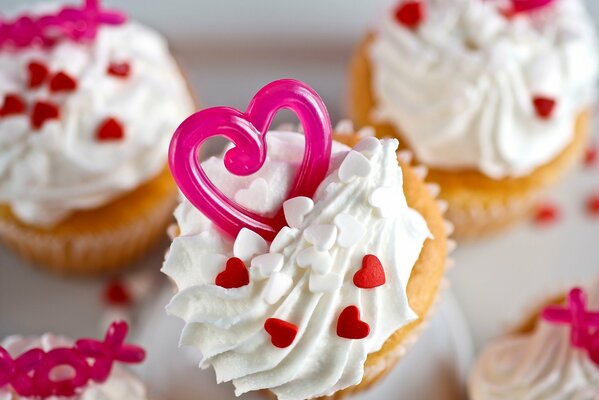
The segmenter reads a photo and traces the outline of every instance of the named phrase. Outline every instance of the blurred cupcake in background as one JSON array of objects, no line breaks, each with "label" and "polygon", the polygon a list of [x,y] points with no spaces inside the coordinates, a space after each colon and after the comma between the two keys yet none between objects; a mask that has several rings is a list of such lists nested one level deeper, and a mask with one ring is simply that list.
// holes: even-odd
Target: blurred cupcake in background
[{"label": "blurred cupcake in background", "polygon": [[555,400],[568,399],[599,399],[599,284],[591,285],[585,290],[577,288],[571,291],[566,300],[548,307],[517,333],[494,341],[483,350],[472,372],[469,387],[471,400],[500,400],[533,399]]},{"label": "blurred cupcake in background", "polygon": [[167,150],[171,134],[181,121],[194,110],[194,103],[182,74],[161,35],[115,11],[103,9],[97,0],[86,0],[82,5],[66,6],[39,4],[9,15],[0,25],[0,201],[0,234],[8,245],[34,262],[57,271],[84,275],[117,270],[141,254],[162,235],[176,201],[177,191],[166,167]]},{"label": "blurred cupcake in background", "polygon": [[11,336],[0,342],[0,400],[36,399],[113,400],[148,400],[145,384],[120,364],[134,364],[142,362],[145,358],[145,351],[141,348],[124,342],[129,327],[123,322],[115,322],[110,327],[104,340],[82,339],[74,342],[69,339],[48,333],[38,337]]},{"label": "blurred cupcake in background", "polygon": [[524,216],[541,193],[565,173],[581,155],[589,130],[589,119],[594,104],[597,73],[597,46],[595,30],[582,0],[509,1],[455,0],[400,0],[383,18],[379,25],[362,41],[352,65],[350,105],[352,115],[357,124],[375,126],[379,135],[401,138],[404,145],[412,150],[417,160],[430,168],[429,179],[442,185],[441,197],[449,203],[448,217],[456,224],[456,236],[473,236],[497,230]]}]

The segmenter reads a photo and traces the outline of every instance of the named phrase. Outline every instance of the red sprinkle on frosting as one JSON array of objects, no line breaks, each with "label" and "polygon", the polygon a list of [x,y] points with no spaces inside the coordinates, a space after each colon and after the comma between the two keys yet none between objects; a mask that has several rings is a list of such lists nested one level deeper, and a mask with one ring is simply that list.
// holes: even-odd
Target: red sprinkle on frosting
[{"label": "red sprinkle on frosting", "polygon": [[395,17],[398,23],[410,29],[415,29],[424,21],[425,17],[425,4],[420,0],[406,0],[401,3],[397,8],[395,12]]},{"label": "red sprinkle on frosting", "polygon": [[362,268],[356,272],[353,278],[353,281],[356,287],[363,289],[371,289],[385,284],[386,280],[385,272],[381,262],[375,255],[367,255],[363,257],[362,264]]},{"label": "red sprinkle on frosting", "polygon": [[298,331],[298,327],[291,323],[280,319],[274,318],[270,318],[265,321],[264,328],[271,337],[271,341],[274,346],[278,348],[286,348],[290,346],[294,341],[297,335]]},{"label": "red sprinkle on frosting", "polygon": [[554,99],[540,96],[535,96],[533,99],[533,103],[536,113],[538,117],[545,120],[550,119],[553,114],[556,105],[556,101]]},{"label": "red sprinkle on frosting", "polygon": [[247,268],[242,260],[236,257],[233,257],[228,260],[226,264],[225,270],[218,274],[215,281],[216,285],[227,289],[238,288],[245,286],[249,284],[249,273]]},{"label": "red sprinkle on frosting", "polygon": [[12,115],[16,115],[24,113],[26,108],[25,103],[21,97],[15,94],[7,94],[4,99],[2,107],[0,110],[0,117],[4,117]]},{"label": "red sprinkle on frosting", "polygon": [[590,215],[595,217],[599,217],[599,192],[593,194],[588,198],[586,206],[587,210]]},{"label": "red sprinkle on frosting", "polygon": [[122,140],[124,137],[124,129],[120,121],[111,117],[104,120],[99,126],[97,130],[96,136],[97,140],[102,141],[113,141]]},{"label": "red sprinkle on frosting", "polygon": [[599,156],[598,151],[597,143],[593,142],[588,145],[588,146],[585,152],[584,161],[584,165],[589,168],[594,166],[597,164],[598,156]]},{"label": "red sprinkle on frosting", "polygon": [[108,74],[119,78],[128,78],[131,72],[131,68],[129,63],[125,62],[121,63],[115,63],[113,62],[108,66],[107,71]]},{"label": "red sprinkle on frosting", "polygon": [[53,103],[48,101],[37,101],[34,105],[32,111],[31,118],[31,122],[32,126],[36,129],[40,129],[46,121],[54,119],[58,119],[60,116],[60,111],[58,107]]},{"label": "red sprinkle on frosting", "polygon": [[70,92],[76,90],[77,86],[77,82],[69,75],[66,72],[62,71],[57,73],[51,78],[49,86],[51,92]]},{"label": "red sprinkle on frosting", "polygon": [[48,68],[44,63],[33,61],[28,64],[27,68],[28,72],[28,88],[33,89],[40,87],[46,80],[49,74]]},{"label": "red sprinkle on frosting", "polygon": [[342,338],[358,340],[366,338],[370,332],[370,326],[365,322],[360,319],[360,311],[357,307],[352,305],[345,308],[341,313],[338,319],[337,328],[337,335]]}]

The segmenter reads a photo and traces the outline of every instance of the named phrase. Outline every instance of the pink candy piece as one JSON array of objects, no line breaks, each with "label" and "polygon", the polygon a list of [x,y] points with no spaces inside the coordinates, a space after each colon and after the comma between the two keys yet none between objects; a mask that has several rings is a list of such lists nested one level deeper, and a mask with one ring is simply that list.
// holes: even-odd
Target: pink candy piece
[{"label": "pink candy piece", "polygon": [[516,13],[527,12],[532,11],[536,9],[542,8],[550,5],[555,0],[511,0],[512,4],[512,11]]},{"label": "pink candy piece", "polygon": [[40,16],[23,15],[11,22],[0,20],[0,49],[5,46],[13,46],[17,48],[23,48],[33,45],[52,46],[60,40],[65,38],[76,42],[91,41],[96,37],[98,29],[101,25],[118,25],[123,23],[128,19],[125,15],[119,12],[100,9],[99,0],[85,0],[83,7],[64,7],[55,14],[51,14]]},{"label": "pink candy piece", "polygon": [[[145,352],[142,348],[124,343],[129,328],[125,322],[115,322],[110,327],[103,342],[90,339],[80,339],[74,348],[55,348],[46,353],[40,349],[31,349],[14,360],[6,350],[0,347],[0,388],[10,384],[15,393],[23,397],[47,398],[52,396],[63,397],[70,397],[76,394],[80,388],[85,387],[90,380],[97,383],[102,383],[108,378],[114,362],[139,363],[145,358]],[[55,367],[69,367],[74,371],[74,375],[65,379],[54,379],[51,375]]]},{"label": "pink candy piece", "polygon": [[178,185],[189,201],[221,229],[233,238],[245,227],[261,235],[264,239],[271,241],[279,230],[286,224],[282,209],[272,218],[258,215],[230,200],[209,180],[202,168],[199,159],[200,146],[208,139],[215,136],[223,136],[233,142],[235,146],[225,154],[224,163],[227,170],[236,175],[245,176],[256,173],[265,163],[267,151],[266,134],[275,115],[282,109],[289,109],[296,113],[305,131],[305,150],[303,159],[288,198],[300,196],[311,197],[326,175],[331,157],[332,129],[327,110],[322,100],[315,91],[303,83],[295,80],[286,79],[273,82],[264,87],[254,96],[245,113],[226,107],[219,107],[203,110],[191,116],[181,124],[174,134],[170,147],[169,160],[171,171]]},{"label": "pink candy piece", "polygon": [[575,288],[570,293],[568,297],[568,303],[566,307],[549,306],[542,313],[542,318],[549,322],[557,324],[567,324],[571,326],[571,342],[574,347],[590,350],[592,343],[592,337],[599,329],[599,312],[593,312],[587,311],[587,303],[586,296],[583,290],[579,288]]}]

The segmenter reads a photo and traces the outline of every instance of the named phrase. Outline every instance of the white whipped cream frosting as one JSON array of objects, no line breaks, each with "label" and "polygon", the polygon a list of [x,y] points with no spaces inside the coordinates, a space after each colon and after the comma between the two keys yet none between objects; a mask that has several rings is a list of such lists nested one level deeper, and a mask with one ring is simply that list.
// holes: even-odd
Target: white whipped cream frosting
[{"label": "white whipped cream frosting", "polygon": [[[249,230],[242,230],[234,243],[222,236],[212,223],[184,199],[175,213],[181,233],[174,240],[162,270],[177,284],[178,291],[167,308],[168,312],[186,321],[180,343],[197,348],[203,355],[202,367],[214,366],[218,382],[232,381],[238,394],[268,388],[281,399],[298,400],[327,395],[359,383],[362,379],[367,355],[378,351],[391,334],[417,318],[408,303],[406,288],[412,269],[430,232],[423,217],[408,206],[402,189],[403,179],[395,154],[398,144],[395,140],[379,141],[370,136],[349,153],[347,147],[334,142],[332,160],[328,177],[323,181],[314,197],[313,208],[304,215],[285,211],[291,227],[283,228],[271,245]],[[225,170],[221,158],[214,158],[202,163],[206,173],[225,194],[249,208],[266,213],[276,210],[282,203],[302,159],[304,138],[297,133],[271,131],[267,136],[269,151],[266,165],[257,173],[249,177],[234,177]],[[361,319],[370,325],[370,335],[361,340],[342,339],[336,335],[337,317],[349,305],[359,306]],[[352,280],[366,254],[375,254],[383,264],[387,281],[385,285],[367,290],[357,288]],[[234,256],[241,258],[249,268],[250,284],[244,287],[227,290],[214,284],[216,275],[223,270],[226,260]],[[263,326],[266,320],[275,317],[298,325],[298,334],[291,346],[283,349],[273,346]],[[352,167],[365,161],[369,167],[359,169],[365,176],[352,176]],[[322,240],[311,243],[311,238],[323,225],[331,229],[320,230]],[[278,263],[264,262],[274,254],[283,259]],[[317,247],[314,265],[308,265]],[[342,219],[347,225],[336,225]]]},{"label": "white whipped cream frosting", "polygon": [[[593,400],[599,398],[599,366],[593,363],[585,350],[574,348],[570,340],[570,327],[566,325],[557,325],[541,320],[533,333],[526,335],[516,335],[499,339],[489,345],[483,352],[476,364],[470,379],[470,392],[472,400]],[[599,283],[587,290],[590,310],[599,310]]]},{"label": "white whipped cream frosting", "polygon": [[[390,123],[400,131],[422,163],[444,169],[475,169],[494,179],[523,176],[555,158],[572,140],[576,118],[594,99],[598,67],[596,33],[582,0],[555,0],[550,7],[527,14],[521,14],[511,20],[504,17],[499,10],[505,9],[510,1],[494,0],[424,0],[427,16],[416,30],[409,29],[398,23],[391,11],[387,13],[369,50],[372,78],[371,85],[376,104],[373,115],[376,120]],[[549,120],[538,117],[532,102],[535,96],[551,98],[558,102]]]},{"label": "white whipped cream frosting", "polygon": [[[114,365],[110,376],[108,380],[101,384],[91,384],[81,390],[72,400],[147,400],[146,390],[144,384],[138,379],[118,365]],[[50,334],[45,334],[40,337],[30,337],[12,336],[5,339],[0,345],[6,349],[12,357],[17,357],[29,350],[33,348],[40,348],[47,352],[55,348],[62,347],[72,347],[73,343],[68,339]],[[0,388],[0,400],[18,400],[23,398],[5,388]],[[65,400],[65,397],[51,397],[47,400]]]},{"label": "white whipped cream frosting", "polygon": [[[127,22],[121,26],[102,26],[94,43],[86,45],[65,41],[48,50],[29,48],[16,51],[0,51],[0,104],[6,94],[17,93],[31,106],[35,100],[49,100],[59,105],[61,118],[47,122],[38,130],[33,129],[29,121],[30,107],[26,114],[0,118],[0,202],[9,204],[17,217],[27,223],[39,226],[51,226],[63,220],[75,210],[96,208],[133,189],[157,175],[165,167],[168,147],[172,133],[184,118],[194,111],[194,105],[183,78],[164,38],[157,33],[135,22]],[[32,60],[47,64],[51,73],[65,71],[78,82],[77,91],[63,94],[49,94],[48,85],[33,90],[27,88],[27,66]],[[99,124],[108,117],[115,117],[124,126],[124,139],[117,141],[97,141],[96,134]],[[110,63],[130,63],[131,71],[129,78],[121,79],[106,73]],[[56,6],[43,5],[28,11],[33,14],[56,9]]]}]

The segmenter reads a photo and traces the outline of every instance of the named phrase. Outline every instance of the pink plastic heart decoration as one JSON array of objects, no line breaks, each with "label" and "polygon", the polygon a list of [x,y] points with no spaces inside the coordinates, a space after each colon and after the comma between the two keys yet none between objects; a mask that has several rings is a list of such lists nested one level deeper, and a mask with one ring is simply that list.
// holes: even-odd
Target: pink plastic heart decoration
[{"label": "pink plastic heart decoration", "polygon": [[236,145],[225,154],[224,163],[228,171],[239,176],[247,176],[256,172],[265,164],[267,151],[266,135],[275,115],[282,109],[289,109],[297,115],[305,131],[305,148],[303,160],[287,198],[302,196],[311,197],[325,177],[330,163],[332,142],[332,128],[327,109],[318,94],[307,85],[297,80],[283,79],[268,84],[257,93],[251,101],[245,113],[229,107],[215,107],[198,112],[184,121],[175,132],[170,146],[169,161],[172,174],[179,187],[188,200],[223,231],[234,239],[242,228],[247,228],[259,234],[267,241],[272,241],[280,229],[286,224],[282,209],[272,218],[259,215],[228,199],[208,178],[202,168],[199,159],[200,148],[207,139],[217,136],[224,136]]},{"label": "pink plastic heart decoration", "polygon": [[0,347],[0,389],[10,383],[14,375],[15,371],[15,365],[14,361],[8,352],[4,349]]},{"label": "pink plastic heart decoration", "polygon": [[512,0],[512,11],[516,13],[530,12],[531,11],[545,7],[550,5],[555,0]]}]

